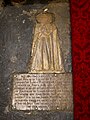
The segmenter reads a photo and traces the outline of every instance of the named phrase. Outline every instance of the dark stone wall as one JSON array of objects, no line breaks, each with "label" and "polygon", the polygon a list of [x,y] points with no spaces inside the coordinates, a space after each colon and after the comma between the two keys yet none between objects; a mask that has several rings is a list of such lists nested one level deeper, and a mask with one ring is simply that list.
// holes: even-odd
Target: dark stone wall
[{"label": "dark stone wall", "polygon": [[8,5],[12,5],[12,1],[16,2],[25,1],[24,4],[33,4],[38,3],[45,4],[53,2],[69,2],[69,0],[2,0],[5,6]]},{"label": "dark stone wall", "polygon": [[[28,5],[20,7],[16,7],[10,6],[5,7],[0,13],[0,120],[72,120],[73,118],[73,113],[63,112],[44,112],[42,111],[38,113],[33,111],[31,115],[25,115],[24,112],[12,111],[10,112],[8,107],[10,98],[11,82],[11,75],[16,72],[27,72],[27,67],[28,59],[30,59],[31,49],[33,34],[33,28],[35,24],[35,19],[33,14],[35,14],[35,11],[39,11],[40,10],[44,8],[42,7],[49,7],[50,9],[50,11],[55,12],[56,8],[58,7],[62,8],[62,12],[58,10],[56,16],[60,14],[62,17],[61,21],[65,21],[63,23],[59,22],[59,16],[56,20],[56,24],[58,28],[61,38],[62,42],[62,52],[63,50],[65,68],[67,72],[71,71],[71,67],[70,42],[70,31],[69,29],[69,33],[65,32],[64,29],[65,26],[68,26],[69,20],[71,18],[65,17],[64,18],[65,12],[67,16],[68,14],[67,13],[68,9],[68,5],[66,3],[64,7],[63,4],[59,5],[55,8],[56,7],[47,6],[43,4],[40,4],[36,5]],[[30,9],[31,13],[31,15],[29,18],[28,16],[23,14],[23,10],[29,11]],[[64,31],[63,32],[60,33],[60,31]],[[68,36],[66,37],[66,39],[64,35]],[[65,28],[68,29],[68,27]],[[69,67],[68,65],[69,63]]]}]

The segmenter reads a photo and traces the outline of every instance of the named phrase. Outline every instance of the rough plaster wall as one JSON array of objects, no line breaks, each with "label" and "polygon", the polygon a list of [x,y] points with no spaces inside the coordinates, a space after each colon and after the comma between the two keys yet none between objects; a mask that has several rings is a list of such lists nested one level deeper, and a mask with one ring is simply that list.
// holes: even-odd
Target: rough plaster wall
[{"label": "rough plaster wall", "polygon": [[3,8],[2,7],[2,4],[3,0],[0,0],[0,12]]},{"label": "rough plaster wall", "polygon": [[[35,113],[29,116],[26,115],[22,112],[9,112],[7,107],[9,103],[10,95],[11,82],[10,75],[15,72],[26,72],[27,70],[27,66],[28,60],[30,57],[33,33],[33,28],[35,24],[32,15],[29,18],[26,14],[25,16],[22,11],[25,10],[29,11],[28,10],[32,11],[31,14],[36,11],[39,10],[45,6],[43,5],[37,4],[39,5],[30,5],[24,6],[17,8],[18,7],[13,7],[7,6],[4,10],[0,12],[0,76],[1,74],[0,83],[0,120],[71,120],[73,119],[73,115],[72,113],[64,112],[49,112],[51,113],[45,112],[40,112],[39,114]],[[69,24],[70,24],[68,16],[69,15],[69,11],[68,4],[64,3],[66,4],[61,4],[53,7],[50,5],[46,6],[52,12],[54,12],[56,9],[55,17],[56,15],[56,23],[59,33],[59,35],[62,41],[62,49],[64,57],[64,62],[67,73],[69,71],[71,71],[71,67],[70,50],[70,41],[69,37],[70,31],[67,33],[65,32],[64,27],[67,29]],[[59,15],[58,18],[57,20],[57,15]],[[60,20],[62,22],[59,22],[59,18]],[[70,65],[70,68],[67,66]]]}]

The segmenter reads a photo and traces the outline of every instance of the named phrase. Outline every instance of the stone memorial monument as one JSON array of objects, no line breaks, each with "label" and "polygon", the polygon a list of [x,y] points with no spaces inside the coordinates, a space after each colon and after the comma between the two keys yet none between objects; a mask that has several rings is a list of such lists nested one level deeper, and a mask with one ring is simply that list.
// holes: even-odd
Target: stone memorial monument
[{"label": "stone memorial monument", "polygon": [[32,49],[31,56],[28,62],[28,73],[17,73],[13,75],[13,83],[12,102],[12,109],[15,110],[26,110],[24,111],[30,110],[28,111],[35,110],[42,110],[57,111],[55,110],[64,111],[73,111],[73,107],[72,80],[72,73],[69,73],[65,72],[63,61],[63,57],[61,47],[60,40],[58,34],[58,30],[54,22],[55,21],[55,17],[54,14],[46,11],[45,11],[36,15],[36,24],[34,29],[34,33],[32,45]]}]

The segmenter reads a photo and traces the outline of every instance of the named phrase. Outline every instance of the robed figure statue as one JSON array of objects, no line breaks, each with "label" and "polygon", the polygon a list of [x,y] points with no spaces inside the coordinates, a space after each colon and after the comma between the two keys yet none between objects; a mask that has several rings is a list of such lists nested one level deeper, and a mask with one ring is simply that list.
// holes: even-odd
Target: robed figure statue
[{"label": "robed figure statue", "polygon": [[60,44],[60,40],[58,36],[57,29],[54,23],[54,18],[53,14],[46,12],[45,13],[41,13],[36,16],[36,20],[37,22],[35,28],[34,34],[32,47],[31,58],[29,62],[29,72],[34,73],[60,73],[64,72],[64,67],[62,61],[61,48]]}]

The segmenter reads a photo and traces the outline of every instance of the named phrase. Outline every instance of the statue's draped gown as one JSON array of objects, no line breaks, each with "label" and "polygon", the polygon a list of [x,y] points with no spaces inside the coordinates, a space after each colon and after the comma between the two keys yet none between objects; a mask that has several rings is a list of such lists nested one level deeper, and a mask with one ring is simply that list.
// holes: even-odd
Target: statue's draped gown
[{"label": "statue's draped gown", "polygon": [[47,24],[37,23],[35,27],[34,37],[33,39],[32,50],[30,63],[29,68],[29,72],[36,73],[59,73],[64,72],[64,68],[62,62],[61,51],[60,46],[61,48],[60,43],[60,41],[57,33],[57,29],[54,23],[50,23],[48,22]]}]

